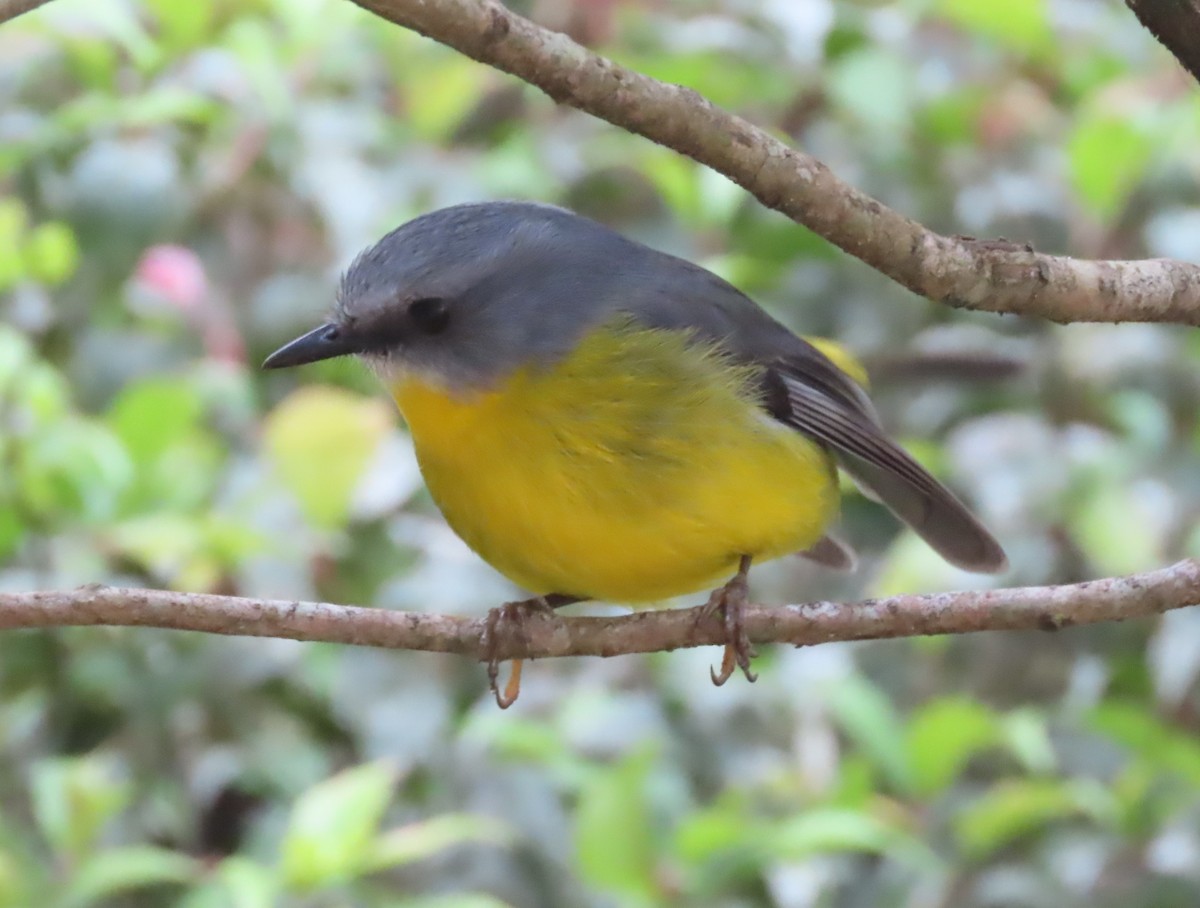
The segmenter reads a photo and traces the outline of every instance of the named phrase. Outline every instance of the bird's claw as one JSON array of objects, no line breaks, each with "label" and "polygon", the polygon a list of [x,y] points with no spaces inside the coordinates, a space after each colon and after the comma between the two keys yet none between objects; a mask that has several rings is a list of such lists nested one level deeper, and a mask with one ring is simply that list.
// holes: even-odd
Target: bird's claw
[{"label": "bird's claw", "polygon": [[749,682],[757,681],[757,674],[751,671],[750,666],[754,653],[744,626],[744,611],[748,601],[748,580],[749,558],[744,558],[737,574],[726,584],[712,593],[701,614],[702,619],[707,619],[718,611],[722,614],[726,640],[720,671],[710,668],[710,676],[714,685],[721,686],[731,677],[736,669],[740,669]]},{"label": "bird's claw", "polygon": [[502,624],[511,624],[524,638],[524,624],[530,614],[537,612],[552,613],[553,609],[544,596],[506,603],[490,610],[485,621],[482,644],[486,660],[489,687],[500,709],[507,709],[518,699],[524,659],[513,659],[510,676],[502,692],[498,684],[500,659],[498,653],[500,635],[498,630]]}]

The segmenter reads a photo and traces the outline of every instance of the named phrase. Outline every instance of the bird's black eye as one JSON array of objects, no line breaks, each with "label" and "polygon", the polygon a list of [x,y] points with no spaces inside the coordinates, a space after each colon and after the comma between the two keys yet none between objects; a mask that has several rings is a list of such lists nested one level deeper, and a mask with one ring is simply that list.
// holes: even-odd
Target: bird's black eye
[{"label": "bird's black eye", "polygon": [[442,332],[447,327],[449,320],[449,313],[446,301],[440,298],[432,297],[416,299],[410,303],[407,310],[409,317],[414,325],[422,332],[428,334],[436,334]]}]

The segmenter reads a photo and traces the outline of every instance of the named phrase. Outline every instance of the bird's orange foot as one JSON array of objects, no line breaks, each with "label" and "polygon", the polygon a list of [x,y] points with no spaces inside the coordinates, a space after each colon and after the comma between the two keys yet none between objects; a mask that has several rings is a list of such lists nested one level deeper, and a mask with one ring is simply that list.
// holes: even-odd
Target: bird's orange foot
[{"label": "bird's orange foot", "polygon": [[552,615],[554,607],[575,600],[571,597],[559,596],[555,594],[506,603],[489,611],[485,623],[482,644],[487,663],[487,674],[490,688],[500,709],[506,709],[514,703],[519,696],[523,659],[513,659],[510,677],[501,693],[498,683],[500,660],[498,654],[500,626],[509,623],[515,631],[525,637],[524,626],[530,615],[538,613]]},{"label": "bird's orange foot", "polygon": [[702,612],[702,620],[707,619],[719,610],[722,614],[726,637],[725,647],[720,672],[710,669],[710,675],[715,686],[722,686],[739,667],[749,682],[754,682],[758,676],[749,669],[754,654],[744,627],[744,610],[748,602],[748,573],[751,560],[749,556],[742,556],[737,574],[726,584],[712,593]]}]

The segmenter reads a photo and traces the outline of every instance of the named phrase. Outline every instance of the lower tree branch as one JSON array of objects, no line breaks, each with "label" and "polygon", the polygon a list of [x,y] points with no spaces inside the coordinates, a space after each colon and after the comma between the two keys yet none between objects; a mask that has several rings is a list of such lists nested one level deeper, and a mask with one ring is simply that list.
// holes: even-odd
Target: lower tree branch
[{"label": "lower tree branch", "polygon": [[[992,630],[1055,629],[1155,615],[1200,603],[1200,560],[1186,560],[1161,570],[1070,585],[900,596],[850,604],[820,603],[776,607],[750,606],[745,626],[752,642],[809,645],[827,642],[963,633]],[[399,649],[454,653],[484,660],[483,619],[302,602],[254,599],[167,591],[89,586],[70,591],[0,593],[0,630],[99,625],[151,627],[229,635],[275,637]],[[620,617],[531,617],[519,634],[502,625],[497,654],[504,658],[540,658],[583,655],[608,656],[724,644],[725,636],[719,615],[701,621],[702,607],[640,612]]]},{"label": "lower tree branch", "polygon": [[842,181],[820,161],[787,145],[744,120],[718,108],[690,89],[663,83],[623,67],[517,15],[495,0],[352,0],[360,6],[536,86],[558,102],[575,107],[701,162],[737,182],[765,205],[778,210],[917,294],[954,307],[1041,317],[1060,322],[1089,321],[1107,322],[1142,321],[1200,325],[1200,267],[1170,260],[1093,261],[1041,254],[1019,244],[937,234]]}]

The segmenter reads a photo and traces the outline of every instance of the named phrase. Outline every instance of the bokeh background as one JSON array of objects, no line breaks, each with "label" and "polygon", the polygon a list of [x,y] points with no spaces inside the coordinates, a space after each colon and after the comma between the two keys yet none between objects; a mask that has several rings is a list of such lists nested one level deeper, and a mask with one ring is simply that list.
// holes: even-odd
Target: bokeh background
[{"label": "bokeh background", "polygon": [[[871,365],[884,420],[1000,534],[1013,560],[1004,584],[1053,583],[1151,568],[1200,551],[1199,340],[1184,327],[1057,325],[949,310],[912,296],[692,162],[581,114],[340,0],[62,0],[0,28],[0,589],[24,590],[103,582],[478,615],[516,593],[449,533],[422,488],[402,423],[364,370],[349,360],[269,376],[256,369],[263,355],[323,317],[342,266],[385,230],[434,206],[515,196],[564,204],[724,274],[797,329],[840,339]],[[458,658],[144,630],[73,629],[0,635],[0,906],[543,908],[605,906],[1008,908],[1200,905],[1200,612],[1069,631],[768,649],[758,683],[708,684],[716,650],[531,664],[515,708],[497,711],[478,665]],[[849,181],[940,231],[1007,238],[1082,257],[1200,256],[1200,91],[1117,0],[659,0],[533,0],[512,6],[645,73],[690,86],[818,155]],[[755,572],[756,599],[777,602],[955,588],[987,582],[949,569],[876,506],[850,492],[842,530],[865,554],[861,571],[842,577],[792,558]],[[934,366],[946,353],[984,365],[950,380]]]}]

